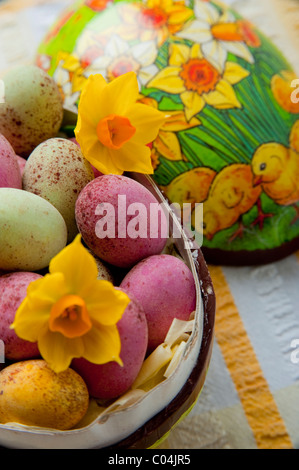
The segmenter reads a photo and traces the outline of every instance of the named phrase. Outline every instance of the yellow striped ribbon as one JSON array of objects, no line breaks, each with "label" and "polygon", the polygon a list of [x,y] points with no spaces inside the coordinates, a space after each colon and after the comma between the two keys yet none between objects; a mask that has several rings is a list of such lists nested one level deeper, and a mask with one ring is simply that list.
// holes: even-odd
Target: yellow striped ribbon
[{"label": "yellow striped ribbon", "polygon": [[237,391],[249,424],[252,430],[258,449],[289,449],[293,447],[284,422],[279,412],[277,405],[264,376],[252,345],[245,328],[222,269],[214,266],[209,266],[210,272],[215,290],[217,307],[216,312],[215,335],[228,369]]}]

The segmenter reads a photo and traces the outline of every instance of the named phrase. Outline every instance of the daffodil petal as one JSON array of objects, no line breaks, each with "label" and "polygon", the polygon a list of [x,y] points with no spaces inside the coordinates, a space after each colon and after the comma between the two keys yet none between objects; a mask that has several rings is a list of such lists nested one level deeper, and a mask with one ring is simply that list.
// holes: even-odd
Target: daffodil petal
[{"label": "daffodil petal", "polygon": [[86,291],[88,292],[93,285],[98,274],[97,266],[94,258],[82,244],[81,239],[81,235],[77,235],[73,242],[68,245],[51,260],[49,267],[50,273],[61,273],[64,275],[65,281],[68,287],[68,294],[77,294],[84,297]]},{"label": "daffodil petal", "polygon": [[151,155],[150,147],[146,146],[134,141],[133,137],[129,142],[125,143],[122,147],[115,152],[112,151],[113,157],[114,162],[124,171],[133,171],[144,174],[152,174],[153,171],[150,154]]},{"label": "daffodil petal", "polygon": [[185,111],[186,117],[188,121],[201,111],[204,107],[206,103],[205,102],[205,101],[198,93],[190,91],[185,91],[185,92],[181,94],[181,99],[185,106]]},{"label": "daffodil petal", "polygon": [[245,44],[241,42],[231,41],[225,41],[224,45],[227,51],[243,59],[252,64],[254,63],[254,58],[249,49]]},{"label": "daffodil petal", "polygon": [[126,115],[127,109],[133,105],[137,100],[139,95],[139,91],[137,79],[135,72],[128,72],[128,73],[121,75],[110,82],[105,91],[105,95],[102,102],[103,111],[105,111],[105,115],[114,114],[122,115]]},{"label": "daffodil petal", "polygon": [[204,3],[200,0],[196,0],[194,6],[194,12],[197,18],[201,18],[203,20],[207,23],[211,25],[218,21],[220,17],[220,15],[218,11],[213,5],[206,3]]},{"label": "daffodil petal", "polygon": [[106,147],[99,142],[96,142],[91,150],[85,154],[85,158],[98,170],[104,174],[108,174],[123,175],[124,170],[119,167],[115,163],[113,159],[113,150]]},{"label": "daffodil petal", "polygon": [[54,333],[49,330],[40,335],[38,342],[38,346],[40,353],[43,358],[49,365],[49,367],[57,373],[64,371],[69,367],[73,358],[81,357],[84,352],[84,344],[82,338],[70,339],[65,337],[59,333]]},{"label": "daffodil petal", "polygon": [[160,130],[159,135],[155,141],[155,147],[159,152],[162,155],[169,160],[176,161],[182,160],[181,147],[178,138],[175,133]]},{"label": "daffodil petal", "polygon": [[106,89],[107,85],[106,81],[100,74],[96,74],[89,77],[85,85],[82,90],[78,107],[78,115],[85,119],[89,122],[96,126],[98,122],[101,118],[103,113],[101,112],[99,117],[99,110],[101,110],[102,102],[102,92]]},{"label": "daffodil petal", "polygon": [[41,278],[29,284],[27,291],[27,295],[17,310],[15,316],[12,326],[11,326],[19,337],[28,341],[36,342],[38,338],[39,332],[45,328],[48,322],[50,309],[55,302],[67,292],[62,273],[57,273],[53,275],[48,274]]},{"label": "daffodil petal", "polygon": [[182,68],[175,66],[170,66],[163,69],[148,83],[148,87],[153,87],[172,94],[178,94],[182,93],[185,89],[184,85],[184,81],[180,78],[179,74]]},{"label": "daffodil petal", "polygon": [[157,55],[157,48],[154,41],[146,41],[148,42],[144,42],[134,45],[131,49],[132,56],[135,58],[142,67],[147,66],[155,62]]},{"label": "daffodil petal", "polygon": [[150,80],[152,77],[156,75],[159,71],[158,67],[154,64],[149,65],[149,66],[141,68],[139,71],[138,79],[139,79],[142,85],[146,85]]},{"label": "daffodil petal", "polygon": [[211,41],[206,43],[202,45],[202,52],[206,59],[214,65],[217,70],[221,72],[224,70],[225,65],[227,57],[227,51],[222,42],[220,41],[213,40]]},{"label": "daffodil petal", "polygon": [[115,325],[121,318],[128,305],[131,301],[127,294],[113,286],[111,282],[104,280],[97,280],[94,284],[93,288],[85,298],[86,306],[90,317],[93,322],[104,325]]},{"label": "daffodil petal", "polygon": [[74,72],[80,67],[80,62],[78,58],[78,57],[75,56],[70,54],[66,58],[63,65],[63,68],[69,71]]},{"label": "daffodil petal", "polygon": [[113,326],[103,326],[100,328],[93,328],[83,337],[84,347],[84,358],[93,363],[100,364],[106,363],[112,361],[116,361],[122,363],[119,357],[121,349],[121,342],[118,330],[116,326]]},{"label": "daffodil petal", "polygon": [[193,44],[193,45],[190,50],[190,58],[195,59],[201,59],[203,56],[201,52],[201,48],[200,44]]},{"label": "daffodil petal", "polygon": [[229,83],[224,80],[220,80],[216,86],[216,90],[206,94],[204,96],[206,103],[218,109],[223,109],[240,108],[241,105],[237,97],[233,88]]},{"label": "daffodil petal", "polygon": [[136,128],[136,132],[133,138],[134,141],[145,145],[153,141],[156,137],[161,127],[165,121],[165,114],[150,106],[143,104],[137,103],[128,110],[127,115],[132,125]]},{"label": "daffodil petal", "polygon": [[192,10],[183,6],[175,6],[175,5],[171,8],[169,17],[168,22],[169,25],[179,25],[184,23],[189,19],[191,18],[193,14]]},{"label": "daffodil petal", "polygon": [[187,62],[190,57],[190,49],[187,45],[171,44],[170,48],[169,63],[170,66],[180,66],[185,63]]},{"label": "daffodil petal", "polygon": [[224,75],[223,73],[223,78],[232,85],[239,83],[242,80],[250,75],[250,72],[238,64],[233,62],[227,62],[225,68]]},{"label": "daffodil petal", "polygon": [[82,116],[81,113],[79,113],[76,126],[74,132],[77,140],[86,159],[85,153],[88,153],[88,149],[92,147],[98,141],[96,133],[96,126],[89,119],[89,117]]},{"label": "daffodil petal", "polygon": [[31,307],[34,308],[42,308],[47,307],[51,305],[59,299],[59,298],[67,293],[67,290],[63,274],[61,273],[55,273],[55,275],[46,274],[45,276],[30,283],[27,289],[27,298]]},{"label": "daffodil petal", "polygon": [[34,310],[31,309],[27,298],[25,298],[19,307],[16,313],[14,321],[11,327],[15,332],[19,338],[32,342],[37,342],[40,331],[47,327],[49,317],[49,310],[46,308],[38,308]]},{"label": "daffodil petal", "polygon": [[195,127],[201,124],[200,120],[194,117],[188,122],[187,123],[184,111],[178,110],[179,111],[175,111],[167,112],[165,123],[161,126],[161,130],[176,132],[188,129],[192,127]]},{"label": "daffodil petal", "polygon": [[60,67],[57,67],[53,75],[53,77],[56,82],[58,86],[63,86],[68,83],[69,83],[70,78],[69,73],[67,70],[65,70],[59,66]]},{"label": "daffodil petal", "polygon": [[118,35],[114,34],[116,35],[112,35],[112,36],[108,42],[105,49],[105,55],[106,55],[112,58],[116,58],[121,55],[129,51],[129,47],[127,42]]},{"label": "daffodil petal", "polygon": [[187,26],[180,31],[175,34],[181,38],[186,39],[197,42],[201,44],[211,41],[213,38],[211,31],[210,25],[204,21],[199,19],[197,19],[187,24]]}]

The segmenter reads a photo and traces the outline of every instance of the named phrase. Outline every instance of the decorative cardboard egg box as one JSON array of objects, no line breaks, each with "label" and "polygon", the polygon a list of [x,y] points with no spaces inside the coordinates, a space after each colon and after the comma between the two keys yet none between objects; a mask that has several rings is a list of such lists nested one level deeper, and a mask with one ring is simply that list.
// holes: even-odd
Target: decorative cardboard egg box
[{"label": "decorative cardboard egg box", "polygon": [[65,12],[47,34],[39,48],[37,63],[54,77],[63,94],[65,108],[76,109],[81,90],[90,74],[101,73],[108,82],[120,74],[133,70],[137,73],[140,89],[140,101],[163,111],[167,118],[155,141],[151,143],[154,180],[171,202],[194,204],[193,219],[196,213],[195,203],[203,203],[203,252],[207,261],[218,264],[253,264],[270,262],[288,255],[299,247],[299,222],[298,218],[299,182],[299,104],[292,101],[292,81],[296,79],[295,73],[284,57],[270,41],[250,23],[223,4],[215,1],[193,0],[150,0],[138,1],[80,0]]}]

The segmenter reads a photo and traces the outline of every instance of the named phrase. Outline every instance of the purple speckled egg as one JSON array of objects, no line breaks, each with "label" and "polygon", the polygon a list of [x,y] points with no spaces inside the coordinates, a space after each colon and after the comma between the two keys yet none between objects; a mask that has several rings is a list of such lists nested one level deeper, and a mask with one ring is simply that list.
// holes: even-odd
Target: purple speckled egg
[{"label": "purple speckled egg", "polygon": [[27,294],[27,289],[30,283],[42,277],[42,276],[36,273],[28,272],[15,272],[6,274],[0,277],[0,339],[4,342],[5,352],[5,358],[11,360],[24,360],[41,357],[40,355],[37,343],[26,341],[18,337],[13,329],[9,329],[14,320],[16,311],[23,301]]},{"label": "purple speckled egg", "polygon": [[22,189],[22,178],[20,168],[18,162],[18,158],[14,150],[11,145],[5,137],[0,133],[0,187],[9,187],[11,188]]},{"label": "purple speckled egg", "polygon": [[76,202],[76,222],[85,242],[93,253],[103,260],[115,266],[123,268],[129,268],[144,258],[162,252],[168,239],[168,223],[167,218],[156,199],[149,190],[139,183],[129,177],[116,175],[104,175],[95,179],[83,188]]},{"label": "purple speckled egg", "polygon": [[127,391],[131,386],[135,380],[140,370],[144,360],[147,348],[148,332],[147,323],[144,312],[140,304],[130,295],[131,300],[122,317],[117,324],[121,341],[121,348],[120,357],[123,363],[122,366],[113,361],[105,364],[95,364],[90,362],[83,358],[73,359],[71,367],[82,377],[86,384],[90,395],[95,398],[102,399],[110,399],[118,397]]},{"label": "purple speckled egg", "polygon": [[191,271],[182,260],[172,255],[155,255],[143,260],[133,267],[124,278],[120,285],[129,295],[133,295],[141,304],[144,310],[147,319],[148,327],[148,352],[152,351],[160,344],[164,342],[165,337],[174,318],[182,320],[188,320],[191,313],[195,310],[196,304],[196,288],[194,278]]}]

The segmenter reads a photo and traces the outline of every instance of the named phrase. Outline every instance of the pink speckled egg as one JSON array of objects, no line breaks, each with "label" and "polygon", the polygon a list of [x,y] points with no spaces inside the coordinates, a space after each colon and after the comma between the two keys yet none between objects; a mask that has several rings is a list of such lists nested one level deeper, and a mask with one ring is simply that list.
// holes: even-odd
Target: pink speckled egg
[{"label": "pink speckled egg", "polygon": [[95,364],[90,362],[83,358],[73,359],[71,367],[82,377],[88,388],[89,394],[93,397],[101,399],[110,399],[118,397],[127,391],[131,386],[135,380],[140,370],[144,360],[147,348],[148,332],[147,324],[144,312],[140,304],[130,296],[131,300],[122,317],[117,324],[121,341],[121,348],[120,357],[123,362],[123,367],[114,361],[104,364]]},{"label": "pink speckled egg", "polygon": [[[83,188],[76,202],[76,222],[85,242],[93,253],[103,260],[115,266],[126,268],[131,267],[142,259],[151,255],[160,254],[164,248],[168,238],[168,223],[167,218],[156,199],[149,190],[136,181],[126,176],[112,175],[103,175],[93,180]],[[151,208],[153,213],[157,210],[155,215],[151,216]]]},{"label": "pink speckled egg", "polygon": [[22,179],[21,172],[19,167],[17,155],[11,145],[5,137],[0,133],[0,187],[7,187],[19,189],[22,189]]},{"label": "pink speckled egg", "polygon": [[124,278],[120,285],[129,295],[133,295],[141,304],[144,310],[147,319],[148,327],[148,352],[150,352],[163,342],[171,324],[174,318],[182,320],[188,320],[191,313],[195,310],[196,304],[196,290],[194,278],[191,271],[182,260],[172,255],[155,255],[143,260],[133,267]]},{"label": "pink speckled egg", "polygon": [[36,343],[26,341],[18,337],[13,329],[10,329],[10,326],[13,322],[15,317],[15,313],[27,294],[27,289],[30,283],[42,277],[42,276],[36,273],[28,272],[16,272],[7,274],[0,277],[0,339],[4,342],[5,350],[5,358],[11,360],[23,360],[41,357]]}]

